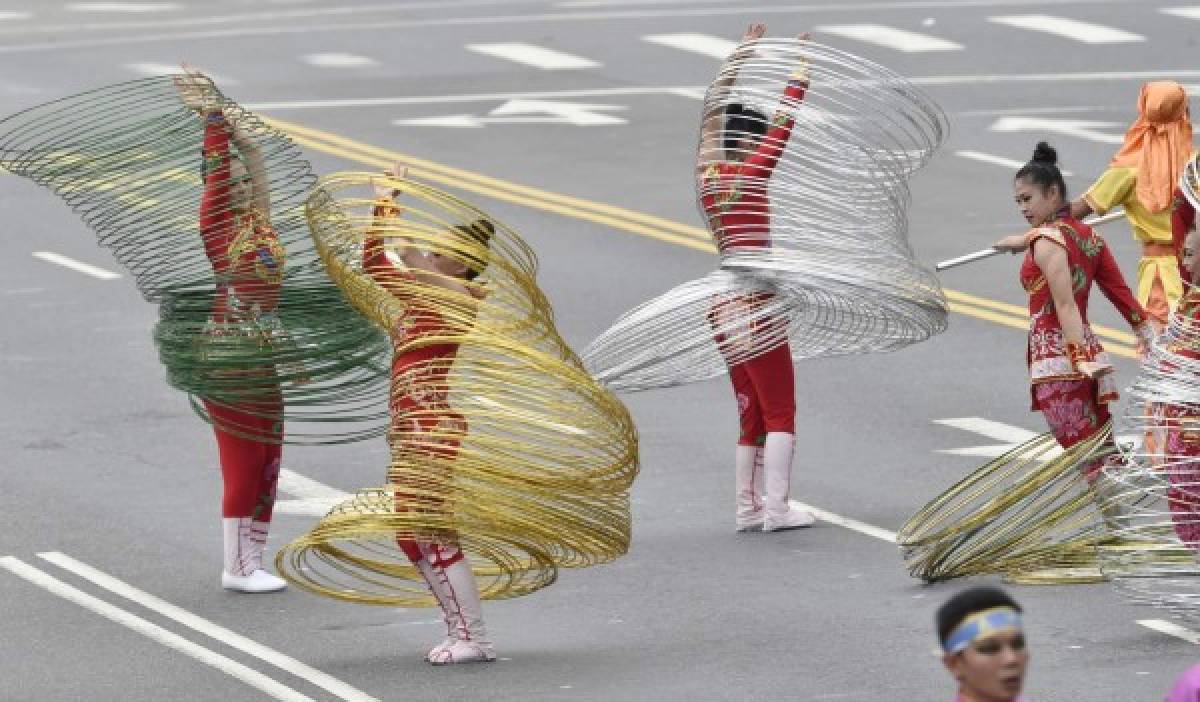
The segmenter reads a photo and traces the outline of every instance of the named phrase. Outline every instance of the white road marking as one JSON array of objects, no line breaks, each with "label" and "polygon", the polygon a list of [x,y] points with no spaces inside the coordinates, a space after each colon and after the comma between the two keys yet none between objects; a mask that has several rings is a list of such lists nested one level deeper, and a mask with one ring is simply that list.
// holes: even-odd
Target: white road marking
[{"label": "white road marking", "polygon": [[[954,153],[959,156],[967,159],[999,166],[1014,170],[1020,169],[1026,163],[1021,161],[991,154],[972,150],[959,150]],[[1069,177],[1074,175],[1073,172],[1065,169],[1061,171],[1063,175]]]},{"label": "white road marking", "polygon": [[121,278],[120,274],[78,261],[54,252],[36,251],[31,254],[36,258],[84,273],[100,279],[109,280]]},{"label": "white road marking", "polygon": [[937,424],[979,434],[989,438],[1014,444],[1023,443],[1038,436],[1038,433],[1022,428],[1000,422],[977,417],[963,417],[932,420]]},{"label": "white road marking", "polygon": [[460,114],[418,118],[394,119],[391,124],[398,126],[427,126],[457,128],[481,128],[489,124],[567,124],[584,127],[622,125],[628,121],[602,112],[625,110],[626,106],[579,103],[560,101],[514,99],[507,102],[491,111],[488,116],[478,116],[467,114]]},{"label": "white road marking", "polygon": [[812,512],[818,519],[891,543],[896,543],[896,533],[850,518],[846,517],[794,500],[790,500],[790,504],[796,508]]},{"label": "white road marking", "polygon": [[376,66],[379,62],[369,57],[353,54],[332,52],[334,53],[320,53],[304,55],[301,59],[311,65],[319,67],[338,68],[352,68]]},{"label": "white road marking", "polygon": [[644,41],[668,47],[700,54],[723,60],[736,48],[737,42],[724,38],[706,34],[686,32],[678,33],[647,35],[642,37]]},{"label": "white road marking", "polygon": [[1200,633],[1195,632],[1175,623],[1164,620],[1152,619],[1146,620],[1136,620],[1139,625],[1164,634],[1178,638],[1193,644],[1200,644]]},{"label": "white road marking", "polygon": [[311,698],[240,663],[199,645],[127,611],[84,592],[14,557],[0,557],[0,567],[53,594],[141,634],[154,641],[225,673],[275,699],[287,702],[314,702]]},{"label": "white road marking", "polygon": [[0,11],[0,21],[24,20],[32,18],[33,14],[29,12],[15,11]]},{"label": "white road marking", "polygon": [[702,97],[706,88],[702,86],[663,86],[659,87],[631,87],[519,92],[490,93],[432,96],[404,96],[380,98],[366,98],[294,101],[246,104],[247,109],[263,111],[298,109],[333,109],[353,107],[378,107],[425,104],[449,104],[506,100],[541,100],[562,98],[649,95],[682,95],[689,98],[695,90]]},{"label": "white road marking", "polygon": [[341,699],[356,702],[379,702],[375,698],[347,684],[297,660],[172,604],[60,552],[44,552],[37,556],[119,596],[137,603],[180,624],[242,652],[255,657],[325,690]]},{"label": "white road marking", "polygon": [[600,63],[585,58],[548,48],[519,42],[510,43],[472,44],[466,46],[468,50],[545,70],[572,70],[599,67]]},{"label": "white road marking", "polygon": [[1123,134],[1098,131],[1102,129],[1125,127],[1124,123],[1103,121],[1048,118],[1039,118],[1019,116],[1001,117],[991,125],[990,130],[997,132],[1033,132],[1043,135],[1047,133],[1060,134],[1105,144],[1121,145],[1124,140]]},{"label": "white road marking", "polygon": [[963,46],[955,42],[933,36],[878,24],[848,24],[844,25],[821,25],[814,28],[814,32],[821,34],[831,34],[909,53],[961,50]]},{"label": "white road marking", "polygon": [[351,496],[347,493],[319,482],[288,469],[281,469],[277,486],[278,492],[297,498],[289,500],[277,500],[273,511],[284,514],[320,517],[326,515],[333,507]]},{"label": "white road marking", "polygon": [[1188,19],[1200,20],[1200,6],[1184,6],[1180,7],[1171,7],[1159,8],[1161,13],[1172,15]]},{"label": "white road marking", "polygon": [[1033,31],[1049,33],[1086,44],[1104,44],[1138,42],[1146,40],[1143,36],[1108,26],[1043,14],[996,16],[986,18],[990,22]]},{"label": "white road marking", "polygon": [[[182,74],[183,70],[181,66],[177,64],[150,62],[136,62],[123,65],[125,68],[142,75],[152,76]],[[218,84],[228,86],[239,85],[238,81],[227,76],[216,74],[202,67],[196,67],[202,72]]]},{"label": "white road marking", "polygon": [[729,4],[731,0],[568,0],[566,1],[556,2],[554,6],[560,8],[578,8],[609,7],[651,5],[684,5],[707,4]]},{"label": "white road marking", "polygon": [[179,10],[181,6],[176,3],[145,3],[113,2],[82,2],[66,4],[66,10],[77,12],[114,13],[149,13]]}]

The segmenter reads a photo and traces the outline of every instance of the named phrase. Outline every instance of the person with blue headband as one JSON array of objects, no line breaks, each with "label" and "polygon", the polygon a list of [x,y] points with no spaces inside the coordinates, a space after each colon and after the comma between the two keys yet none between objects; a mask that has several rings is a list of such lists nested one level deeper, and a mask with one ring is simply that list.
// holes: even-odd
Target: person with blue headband
[{"label": "person with blue headband", "polygon": [[938,609],[936,616],[937,631],[943,652],[943,663],[959,683],[957,702],[1027,702],[1020,695],[1029,658],[1021,621],[1021,608],[1008,594],[998,588],[984,586],[967,589],[951,598]]}]

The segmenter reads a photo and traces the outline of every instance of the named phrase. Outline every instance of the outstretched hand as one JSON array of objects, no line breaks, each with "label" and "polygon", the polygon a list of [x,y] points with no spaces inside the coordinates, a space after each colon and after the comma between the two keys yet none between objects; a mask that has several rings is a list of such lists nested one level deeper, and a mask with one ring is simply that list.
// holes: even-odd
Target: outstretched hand
[{"label": "outstretched hand", "polygon": [[1085,361],[1077,364],[1077,370],[1082,373],[1090,379],[1095,379],[1113,372],[1114,368],[1110,364],[1091,361]]},{"label": "outstretched hand", "polygon": [[216,86],[210,78],[184,61],[181,65],[184,72],[173,76],[173,81],[182,103],[188,108],[203,114],[216,108],[218,104]]},{"label": "outstretched hand", "polygon": [[[378,199],[393,199],[400,191],[392,185],[372,179],[372,184],[375,194]],[[397,160],[390,169],[384,171],[384,175],[397,180],[402,180],[406,178],[408,170],[407,165]]]}]

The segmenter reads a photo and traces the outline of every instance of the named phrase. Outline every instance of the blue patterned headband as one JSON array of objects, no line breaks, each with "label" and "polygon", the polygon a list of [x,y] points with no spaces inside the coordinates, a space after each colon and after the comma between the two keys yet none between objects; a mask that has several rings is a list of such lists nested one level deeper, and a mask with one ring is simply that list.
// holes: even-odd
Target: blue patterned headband
[{"label": "blue patterned headband", "polygon": [[1020,612],[1010,607],[996,607],[974,613],[967,617],[946,639],[943,644],[943,650],[948,653],[959,653],[968,647],[974,640],[991,635],[1002,629],[1022,629]]}]

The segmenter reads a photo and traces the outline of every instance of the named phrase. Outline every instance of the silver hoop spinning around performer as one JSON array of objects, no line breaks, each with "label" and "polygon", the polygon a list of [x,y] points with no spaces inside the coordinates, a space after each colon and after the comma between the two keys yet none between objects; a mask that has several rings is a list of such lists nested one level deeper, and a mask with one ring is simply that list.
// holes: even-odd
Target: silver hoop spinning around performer
[{"label": "silver hoop spinning around performer", "polygon": [[[947,306],[934,274],[917,263],[907,240],[908,177],[925,164],[945,137],[946,119],[938,107],[902,77],[870,61],[812,41],[792,39],[761,39],[748,42],[727,63],[705,96],[703,120],[724,119],[727,124],[720,144],[702,138],[697,162],[713,164],[698,174],[697,199],[721,257],[720,267],[704,277],[683,284],[623,315],[584,352],[584,364],[609,388],[632,391],[705,380],[789,342],[793,359],[895,350],[937,334],[946,328]],[[738,129],[755,136],[752,148],[739,141]],[[747,147],[755,150],[729,159],[728,154]],[[739,164],[726,174],[722,162]]]}]

